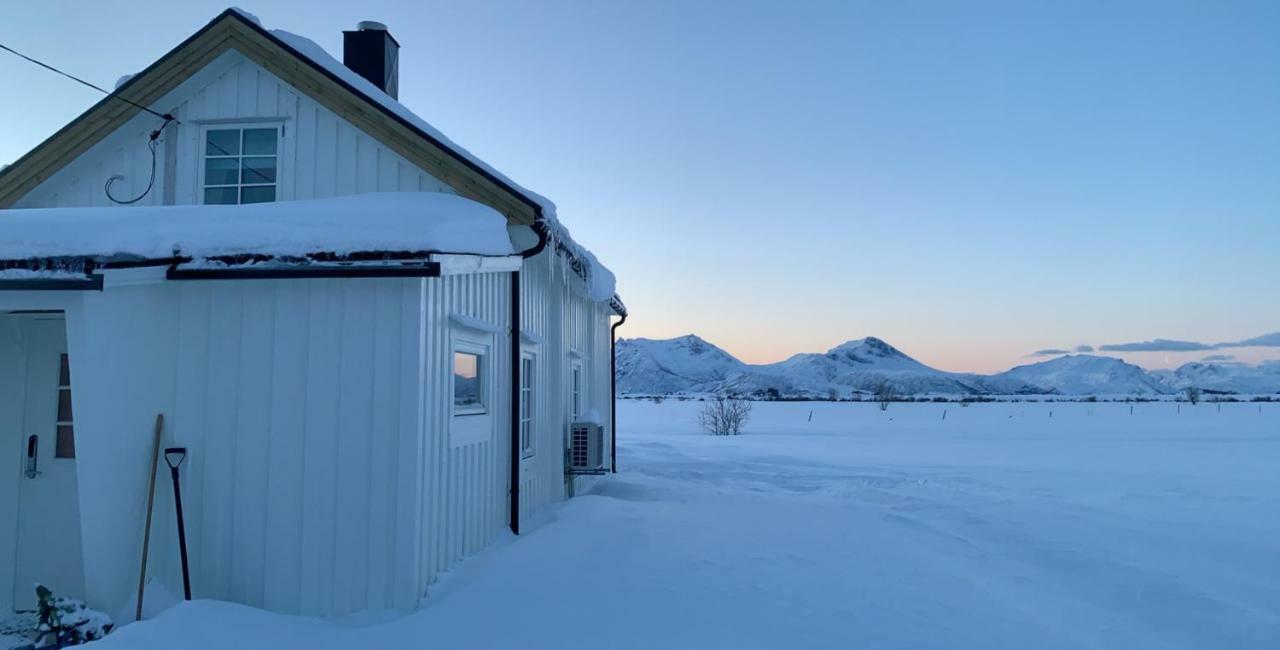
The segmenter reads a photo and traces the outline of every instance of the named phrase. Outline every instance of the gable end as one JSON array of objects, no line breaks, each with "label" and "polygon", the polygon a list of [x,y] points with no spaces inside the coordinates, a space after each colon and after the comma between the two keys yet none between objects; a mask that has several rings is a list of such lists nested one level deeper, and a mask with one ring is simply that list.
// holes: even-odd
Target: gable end
[{"label": "gable end", "polygon": [[[227,10],[118,89],[116,95],[148,107],[227,50],[233,49],[372,136],[415,165],[450,186],[461,196],[486,204],[504,214],[510,224],[532,224],[541,211],[533,200],[359,91],[234,10]],[[139,109],[107,96],[0,173],[0,208],[7,208],[137,114]]]}]

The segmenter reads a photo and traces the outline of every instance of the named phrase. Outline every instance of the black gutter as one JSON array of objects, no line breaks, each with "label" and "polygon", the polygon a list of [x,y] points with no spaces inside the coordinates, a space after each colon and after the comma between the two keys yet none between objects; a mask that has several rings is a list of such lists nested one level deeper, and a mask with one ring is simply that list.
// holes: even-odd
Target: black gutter
[{"label": "black gutter", "polygon": [[0,280],[0,291],[103,291],[103,276],[91,274],[82,279],[26,279]]},{"label": "black gutter", "polygon": [[344,278],[388,278],[439,277],[441,273],[440,263],[427,262],[422,264],[393,267],[355,266],[318,266],[265,267],[210,268],[182,269],[171,265],[166,274],[167,280],[246,280]]},{"label": "black gutter", "polygon": [[[522,453],[520,435],[520,416],[519,412],[521,383],[522,336],[521,297],[521,268],[511,272],[510,309],[510,352],[511,360],[510,405],[510,505],[510,529],[515,535],[520,535],[520,466],[522,459]],[[534,246],[520,253],[522,261],[534,257],[543,251],[548,241],[547,227],[542,217],[541,208],[537,208],[538,218],[531,227],[539,240]]]},{"label": "black gutter", "polygon": [[610,468],[612,473],[617,473],[617,424],[616,359],[617,329],[625,323],[628,315],[625,307],[620,308],[622,303],[615,300],[616,304],[610,304],[621,317],[619,321],[613,324],[611,328],[610,366],[611,400],[611,459]]}]

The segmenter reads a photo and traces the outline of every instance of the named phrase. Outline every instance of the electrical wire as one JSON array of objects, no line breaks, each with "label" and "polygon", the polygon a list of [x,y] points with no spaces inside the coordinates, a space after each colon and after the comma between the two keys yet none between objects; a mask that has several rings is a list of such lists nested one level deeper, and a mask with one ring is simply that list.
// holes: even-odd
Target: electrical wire
[{"label": "electrical wire", "polygon": [[145,106],[143,106],[73,75],[19,52],[0,42],[0,48],[13,54],[27,61],[98,91],[109,97],[119,100],[167,121],[177,121],[171,114],[162,114]]},{"label": "electrical wire", "polygon": [[29,62],[102,93],[108,97],[121,101],[143,111],[162,119],[163,122],[159,128],[151,132],[147,146],[151,154],[151,166],[148,184],[141,194],[131,199],[123,200],[115,198],[111,193],[112,183],[125,177],[113,174],[105,183],[104,190],[108,199],[114,203],[128,205],[136,203],[149,194],[154,185],[157,160],[158,139],[170,122],[179,122],[172,114],[159,112],[123,97],[114,92],[110,92],[96,85],[22,53],[0,42],[0,48]]},{"label": "electrical wire", "polygon": [[118,174],[109,177],[104,186],[104,191],[108,199],[114,203],[121,205],[130,205],[136,203],[148,195],[154,186],[157,162],[157,155],[158,139],[170,122],[177,121],[167,115],[163,124],[150,134],[147,146],[151,154],[151,162],[149,180],[145,189],[136,197],[124,200],[115,198],[111,193],[112,184],[118,180],[123,180],[124,176]]}]

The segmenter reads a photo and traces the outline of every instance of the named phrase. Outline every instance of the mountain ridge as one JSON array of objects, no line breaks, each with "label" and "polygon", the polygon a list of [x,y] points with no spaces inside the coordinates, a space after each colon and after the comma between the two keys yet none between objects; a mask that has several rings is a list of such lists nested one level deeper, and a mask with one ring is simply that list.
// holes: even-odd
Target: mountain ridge
[{"label": "mountain ridge", "polygon": [[1255,394],[1280,393],[1280,363],[1255,366],[1193,362],[1173,370],[1148,371],[1117,358],[1085,354],[1069,354],[991,374],[955,373],[929,367],[876,336],[849,340],[821,353],[799,353],[776,363],[747,364],[721,348],[693,334],[669,339],[632,338],[618,340],[618,389],[621,394],[729,394],[797,398],[843,398],[886,391],[898,395],[1113,395],[1154,396],[1178,393],[1192,386],[1211,392]]}]

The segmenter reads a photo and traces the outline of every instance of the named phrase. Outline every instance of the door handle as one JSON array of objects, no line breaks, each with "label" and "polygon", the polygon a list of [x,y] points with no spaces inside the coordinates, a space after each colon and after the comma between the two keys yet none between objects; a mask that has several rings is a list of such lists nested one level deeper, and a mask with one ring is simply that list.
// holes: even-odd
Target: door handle
[{"label": "door handle", "polygon": [[30,434],[27,440],[26,463],[25,476],[29,479],[34,479],[42,473],[38,470],[38,440],[39,436],[35,434]]}]

